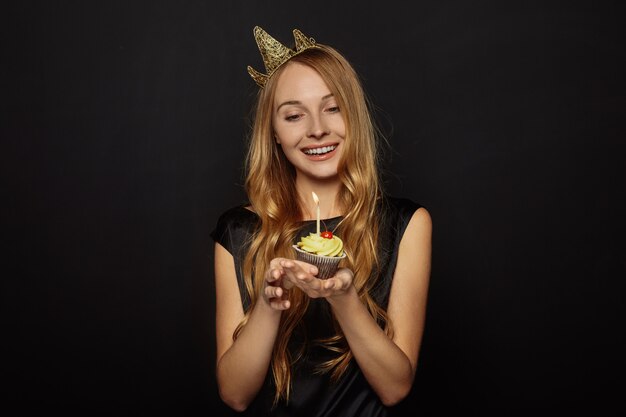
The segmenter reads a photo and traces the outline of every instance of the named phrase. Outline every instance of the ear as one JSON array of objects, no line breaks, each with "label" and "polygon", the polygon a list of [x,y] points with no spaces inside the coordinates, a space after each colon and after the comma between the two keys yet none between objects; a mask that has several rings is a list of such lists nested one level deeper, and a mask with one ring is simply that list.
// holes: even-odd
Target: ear
[{"label": "ear", "polygon": [[278,137],[275,132],[273,135],[275,140],[277,144],[281,144],[279,137]]}]

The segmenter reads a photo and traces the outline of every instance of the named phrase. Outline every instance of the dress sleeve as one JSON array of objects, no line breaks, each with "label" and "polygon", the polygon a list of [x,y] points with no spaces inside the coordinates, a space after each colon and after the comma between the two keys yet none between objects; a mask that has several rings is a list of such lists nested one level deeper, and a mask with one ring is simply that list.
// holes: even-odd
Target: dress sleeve
[{"label": "dress sleeve", "polygon": [[387,197],[384,201],[379,222],[378,252],[379,260],[379,269],[372,272],[379,275],[375,280],[376,284],[372,289],[372,296],[380,306],[386,309],[399,251],[399,246],[405,231],[415,211],[422,206],[407,198],[399,198]]},{"label": "dress sleeve", "polygon": [[399,198],[396,202],[398,213],[397,223],[398,241],[398,245],[414,213],[422,206],[419,204],[409,199],[405,198]]},{"label": "dress sleeve", "polygon": [[229,232],[230,227],[229,214],[231,210],[229,210],[221,215],[218,219],[215,227],[210,235],[215,242],[220,244],[232,254],[232,244],[231,235]]},{"label": "dress sleeve", "polygon": [[234,256],[240,255],[245,246],[249,243],[250,237],[254,230],[258,218],[254,213],[242,206],[238,206],[225,211],[218,219],[216,225],[210,235],[215,242],[220,244]]},{"label": "dress sleeve", "polygon": [[243,274],[243,262],[253,234],[257,226],[259,220],[257,215],[243,206],[238,206],[225,211],[218,219],[215,228],[210,234],[213,240],[223,246],[233,257],[237,279],[243,306],[246,310],[250,305],[250,299],[246,289]]}]

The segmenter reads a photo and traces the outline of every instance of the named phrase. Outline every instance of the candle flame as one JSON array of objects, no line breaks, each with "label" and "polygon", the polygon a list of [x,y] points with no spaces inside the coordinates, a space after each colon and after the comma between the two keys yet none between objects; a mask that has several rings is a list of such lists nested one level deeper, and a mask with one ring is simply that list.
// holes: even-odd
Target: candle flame
[{"label": "candle flame", "polygon": [[312,192],[312,196],[315,203],[318,204],[319,204],[319,199],[315,192]]}]

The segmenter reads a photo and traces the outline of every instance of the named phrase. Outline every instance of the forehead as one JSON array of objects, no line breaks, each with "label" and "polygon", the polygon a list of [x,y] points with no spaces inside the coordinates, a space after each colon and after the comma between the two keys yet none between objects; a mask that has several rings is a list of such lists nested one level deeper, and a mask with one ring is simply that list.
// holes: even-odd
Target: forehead
[{"label": "forehead", "polygon": [[306,65],[296,62],[288,62],[277,80],[274,98],[274,103],[290,100],[302,101],[316,98],[319,99],[330,94],[330,90],[325,82],[317,71]]}]

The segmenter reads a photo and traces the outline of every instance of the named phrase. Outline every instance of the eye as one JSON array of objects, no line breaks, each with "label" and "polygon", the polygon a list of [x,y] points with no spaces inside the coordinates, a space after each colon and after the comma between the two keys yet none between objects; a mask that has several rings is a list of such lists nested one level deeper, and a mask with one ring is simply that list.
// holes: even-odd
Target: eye
[{"label": "eye", "polygon": [[336,113],[340,112],[340,110],[338,106],[334,106],[327,108],[327,110],[326,111],[330,113]]},{"label": "eye", "polygon": [[296,121],[300,119],[301,115],[299,114],[291,114],[293,115],[289,115],[285,116],[285,120],[289,122],[292,121]]}]

